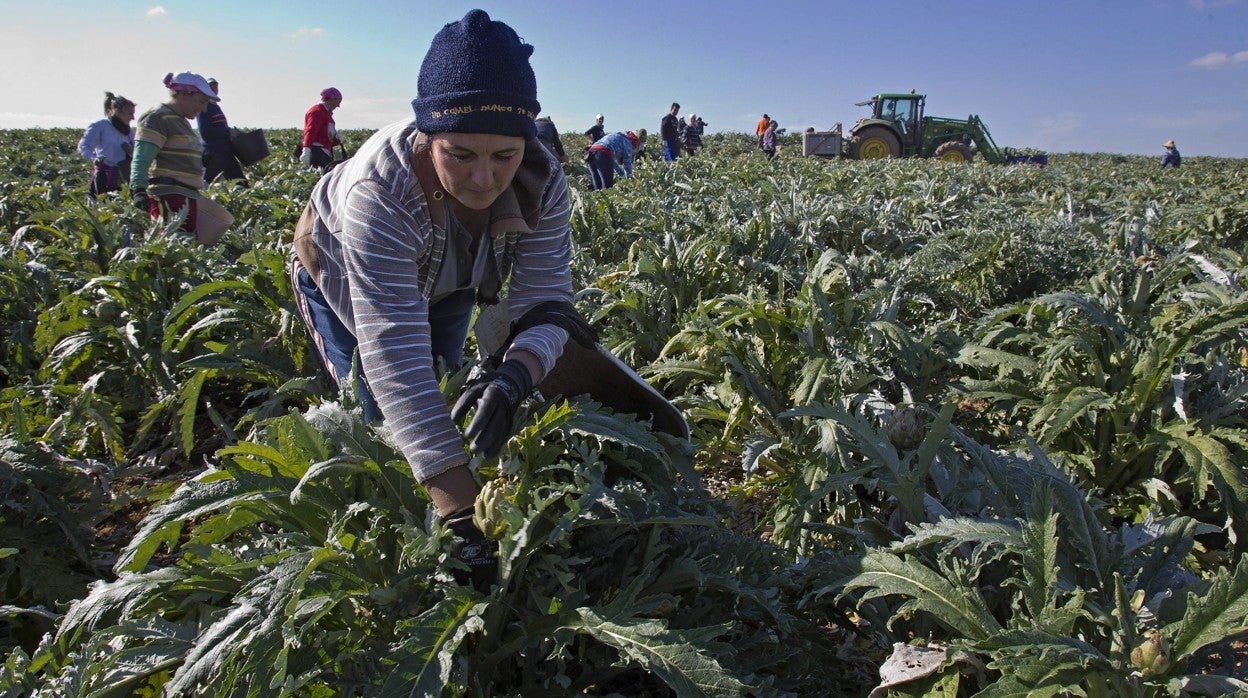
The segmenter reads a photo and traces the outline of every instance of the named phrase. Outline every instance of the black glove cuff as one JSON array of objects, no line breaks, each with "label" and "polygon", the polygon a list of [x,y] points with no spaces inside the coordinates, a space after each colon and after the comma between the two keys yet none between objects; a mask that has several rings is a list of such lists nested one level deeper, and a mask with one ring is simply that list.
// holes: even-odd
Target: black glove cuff
[{"label": "black glove cuff", "polygon": [[455,534],[455,540],[451,547],[451,555],[468,569],[453,569],[452,574],[459,584],[470,584],[482,594],[488,593],[492,585],[497,583],[498,571],[497,544],[485,538],[484,534],[475,526],[472,516],[473,508],[465,508],[446,517],[439,517],[442,523]]},{"label": "black glove cuff", "polygon": [[468,528],[476,530],[472,522],[474,511],[474,507],[466,507],[445,516],[438,515],[437,518],[440,523],[462,537],[469,533],[464,527],[465,522]]},{"label": "black glove cuff", "polygon": [[492,383],[504,392],[511,405],[516,405],[529,395],[532,390],[532,378],[526,366],[519,361],[512,359],[503,362],[496,370]]}]

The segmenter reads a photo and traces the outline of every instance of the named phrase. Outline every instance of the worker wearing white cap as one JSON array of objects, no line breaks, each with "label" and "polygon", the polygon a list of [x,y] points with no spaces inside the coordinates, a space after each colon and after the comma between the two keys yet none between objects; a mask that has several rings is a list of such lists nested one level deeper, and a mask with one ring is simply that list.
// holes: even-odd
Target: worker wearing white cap
[{"label": "worker wearing white cap", "polygon": [[170,221],[187,211],[179,230],[195,237],[203,245],[215,244],[233,222],[233,218],[225,208],[200,194],[203,187],[203,148],[201,140],[189,123],[219,98],[202,76],[189,72],[165,75],[164,84],[170,91],[171,99],[146,113],[139,119],[131,175],[131,198],[135,206],[150,213],[154,220]]},{"label": "worker wearing white cap", "polygon": [[583,133],[589,139],[589,143],[592,144],[603,138],[605,134],[604,120],[604,115],[600,113],[595,116],[595,124]]}]

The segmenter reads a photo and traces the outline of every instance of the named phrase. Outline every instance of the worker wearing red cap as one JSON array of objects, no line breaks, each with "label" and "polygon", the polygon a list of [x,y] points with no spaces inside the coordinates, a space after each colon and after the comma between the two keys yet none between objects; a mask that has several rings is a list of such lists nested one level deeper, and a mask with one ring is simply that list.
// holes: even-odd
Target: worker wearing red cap
[{"label": "worker wearing red cap", "polygon": [[333,147],[341,144],[332,113],[341,105],[342,95],[338,88],[328,87],[320,92],[321,101],[314,105],[306,112],[301,147],[300,161],[305,165],[326,170],[333,165]]}]

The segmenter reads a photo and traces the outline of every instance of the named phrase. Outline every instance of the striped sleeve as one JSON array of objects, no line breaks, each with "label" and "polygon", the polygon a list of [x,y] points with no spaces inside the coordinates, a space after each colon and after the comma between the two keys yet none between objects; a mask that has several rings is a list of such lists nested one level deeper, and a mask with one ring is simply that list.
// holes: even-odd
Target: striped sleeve
[{"label": "striped sleeve", "polygon": [[399,447],[407,459],[418,481],[422,482],[468,460],[459,431],[451,419],[434,371],[427,303],[420,290],[416,268],[428,235],[402,200],[402,192],[388,188],[384,183],[370,179],[356,183],[347,196],[342,217],[342,253],[361,362],[372,390]]},{"label": "striped sleeve", "polygon": [[[359,342],[360,359],[371,388],[397,444],[408,461],[418,482],[425,482],[448,469],[468,462],[463,440],[441,392],[432,359],[428,303],[421,290],[422,267],[430,263],[433,228],[423,216],[409,177],[388,177],[385,166],[349,185],[336,212],[341,232],[337,237],[343,279],[322,286],[332,306],[349,311],[349,322]],[[521,235],[515,246],[508,296],[514,318],[541,302],[552,300],[572,301],[571,262],[568,185],[561,172],[551,180],[544,197],[538,224],[531,233]],[[521,333],[510,349],[532,352],[548,372],[560,355],[568,336],[564,329],[544,324]],[[381,158],[403,165],[396,155]]]},{"label": "striped sleeve", "polygon": [[[204,187],[203,176],[202,143],[186,118],[174,111],[165,104],[144,115],[140,121],[136,136],[136,141],[150,143],[159,149],[149,176],[171,178],[177,180],[193,191]],[[152,188],[153,194],[184,193],[179,189],[159,185]]]}]

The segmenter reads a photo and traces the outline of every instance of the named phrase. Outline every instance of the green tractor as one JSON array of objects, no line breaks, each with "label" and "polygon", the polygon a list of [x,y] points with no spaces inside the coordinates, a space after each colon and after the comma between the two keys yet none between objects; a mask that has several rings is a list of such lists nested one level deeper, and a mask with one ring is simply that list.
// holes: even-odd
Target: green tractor
[{"label": "green tractor", "polygon": [[987,161],[994,164],[1015,163],[1047,164],[1047,156],[1014,154],[998,148],[982,120],[974,114],[965,120],[928,116],[924,114],[925,96],[912,93],[883,93],[855,106],[872,106],[872,117],[858,120],[844,140],[844,157],[858,160],[909,157],[934,158],[951,162],[970,162],[977,152]]}]

